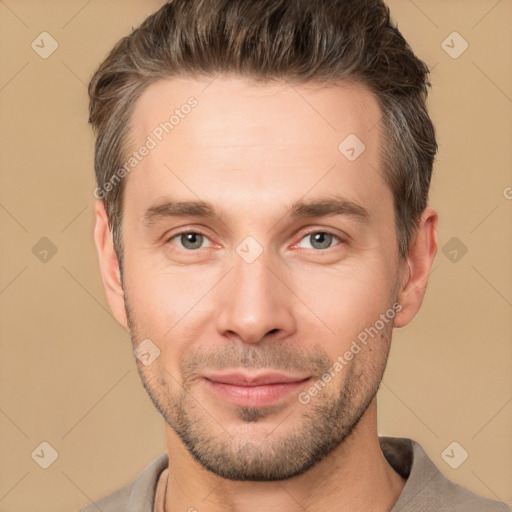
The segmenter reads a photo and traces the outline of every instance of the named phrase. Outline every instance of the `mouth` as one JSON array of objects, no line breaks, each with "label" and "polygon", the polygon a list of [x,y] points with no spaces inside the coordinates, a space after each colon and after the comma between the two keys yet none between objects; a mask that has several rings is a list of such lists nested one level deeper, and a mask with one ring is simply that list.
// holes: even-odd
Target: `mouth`
[{"label": "mouth", "polygon": [[203,375],[203,379],[209,391],[229,402],[239,406],[260,407],[274,403],[303,387],[310,377],[288,375],[279,373],[248,374],[237,372],[218,374],[211,373]]}]

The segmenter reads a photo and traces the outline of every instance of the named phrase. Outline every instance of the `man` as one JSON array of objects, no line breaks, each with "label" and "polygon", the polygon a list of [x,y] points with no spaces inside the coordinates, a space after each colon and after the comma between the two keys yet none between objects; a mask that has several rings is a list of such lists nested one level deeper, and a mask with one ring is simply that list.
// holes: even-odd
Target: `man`
[{"label": "man", "polygon": [[479,497],[445,479],[416,441],[377,436],[376,394],[386,366],[393,328],[407,325],[420,309],[436,249],[437,212],[426,203],[436,149],[435,131],[425,108],[429,72],[390,21],[388,8],[377,0],[173,0],[118,43],[90,81],[90,121],[97,133],[95,168],[97,180],[95,242],[108,301],[117,320],[130,332],[142,383],[166,423],[167,452],[156,459],[133,482],[83,509],[132,512],[223,511],[509,511],[504,504]]}]

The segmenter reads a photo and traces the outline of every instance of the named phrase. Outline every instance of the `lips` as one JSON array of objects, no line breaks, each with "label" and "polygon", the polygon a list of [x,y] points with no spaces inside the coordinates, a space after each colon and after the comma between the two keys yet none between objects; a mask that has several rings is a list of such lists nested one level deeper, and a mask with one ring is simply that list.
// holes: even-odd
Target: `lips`
[{"label": "lips", "polygon": [[220,374],[207,374],[203,376],[208,379],[215,382],[234,385],[235,386],[256,386],[272,384],[290,383],[303,381],[309,377],[306,376],[292,376],[280,373],[273,372],[253,375],[236,372]]},{"label": "lips", "polygon": [[250,374],[238,372],[231,372],[229,373],[211,373],[203,375],[206,388],[217,396],[235,405],[249,407],[262,407],[278,401],[290,395],[293,391],[298,391],[311,377],[294,376],[281,373],[271,372],[256,374]]}]

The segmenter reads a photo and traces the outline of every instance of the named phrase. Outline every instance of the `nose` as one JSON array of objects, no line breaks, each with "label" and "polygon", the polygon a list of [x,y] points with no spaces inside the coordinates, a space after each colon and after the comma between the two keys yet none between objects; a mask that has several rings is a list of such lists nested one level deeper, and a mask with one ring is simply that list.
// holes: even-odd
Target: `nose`
[{"label": "nose", "polygon": [[226,277],[224,285],[219,291],[219,311],[217,317],[217,328],[219,333],[226,337],[239,338],[248,343],[257,343],[271,336],[274,340],[285,338],[296,331],[296,323],[293,309],[297,301],[286,278],[287,273],[283,264],[276,263],[272,264],[263,253],[255,262],[249,263],[235,254],[234,259],[234,267]]}]

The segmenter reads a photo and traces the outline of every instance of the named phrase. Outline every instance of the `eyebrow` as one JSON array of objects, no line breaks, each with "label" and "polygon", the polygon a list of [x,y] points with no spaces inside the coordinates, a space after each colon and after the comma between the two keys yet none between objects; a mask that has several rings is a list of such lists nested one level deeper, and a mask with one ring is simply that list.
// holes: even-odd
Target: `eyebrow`
[{"label": "eyebrow", "polygon": [[[370,221],[370,213],[366,208],[345,197],[334,195],[309,201],[300,200],[292,204],[287,215],[294,219],[304,218],[323,217],[341,215],[350,217],[363,224],[368,224]],[[200,200],[188,201],[177,201],[168,199],[161,203],[150,207],[146,210],[143,219],[143,223],[148,227],[161,220],[168,218],[189,216],[215,220],[222,222],[222,215],[212,203]]]}]

